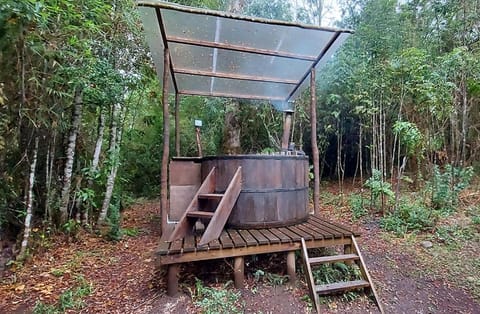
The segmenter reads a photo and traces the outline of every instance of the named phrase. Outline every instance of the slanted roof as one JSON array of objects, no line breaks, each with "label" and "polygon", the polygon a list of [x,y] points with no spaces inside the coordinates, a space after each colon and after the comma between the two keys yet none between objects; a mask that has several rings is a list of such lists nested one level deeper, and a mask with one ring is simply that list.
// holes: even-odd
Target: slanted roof
[{"label": "slanted roof", "polygon": [[160,81],[162,81],[164,48],[167,47],[170,55],[170,92],[175,92],[179,94],[266,100],[285,102],[293,100],[308,83],[311,68],[320,69],[353,31],[254,18],[222,12],[192,8],[155,0],[141,0],[137,2],[148,42]]}]

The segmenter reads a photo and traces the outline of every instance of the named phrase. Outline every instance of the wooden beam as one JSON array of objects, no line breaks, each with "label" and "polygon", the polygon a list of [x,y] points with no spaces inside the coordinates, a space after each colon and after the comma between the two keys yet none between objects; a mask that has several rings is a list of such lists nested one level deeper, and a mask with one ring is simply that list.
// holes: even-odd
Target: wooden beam
[{"label": "wooden beam", "polygon": [[[302,247],[300,242],[294,242],[290,243],[276,243],[267,245],[263,245],[237,248],[220,249],[216,250],[200,251],[180,254],[160,255],[159,258],[160,264],[165,265],[177,263],[217,259],[239,256],[256,255],[261,254],[292,251],[298,250]],[[326,239],[307,241],[307,248],[316,248],[348,244],[352,241],[348,238],[339,238],[337,239]]]},{"label": "wooden beam", "polygon": [[183,68],[175,68],[174,71],[179,74],[183,74],[199,76],[214,77],[239,80],[254,81],[272,83],[274,83],[295,85],[299,84],[297,80],[286,79],[282,79],[273,77],[268,77],[248,75],[238,74],[219,72],[206,71],[200,70],[195,70]]},{"label": "wooden beam", "polygon": [[211,48],[215,48],[246,53],[250,53],[260,55],[279,57],[291,59],[301,60],[313,62],[317,60],[316,56],[307,55],[303,55],[282,51],[275,51],[267,49],[257,48],[218,42],[207,41],[174,36],[168,36],[167,41],[179,44],[183,44]]},{"label": "wooden beam", "polygon": [[171,297],[175,297],[177,295],[178,291],[178,285],[179,265],[177,264],[171,264],[168,266],[167,277],[167,295]]},{"label": "wooden beam", "polygon": [[310,90],[311,94],[310,103],[310,110],[311,132],[311,140],[312,154],[314,173],[314,191],[313,195],[314,211],[315,215],[319,214],[320,209],[319,204],[319,186],[320,182],[319,173],[319,156],[317,140],[317,129],[316,125],[317,121],[316,112],[316,96],[315,73],[315,68],[312,68],[310,74]]},{"label": "wooden beam", "polygon": [[236,94],[231,93],[209,92],[201,91],[185,90],[181,90],[180,89],[179,94],[186,95],[193,95],[200,96],[215,97],[236,98],[240,99],[261,100],[270,100],[283,101],[285,97],[263,96],[258,95]]},{"label": "wooden beam", "polygon": [[341,32],[336,32],[332,37],[328,43],[324,48],[315,61],[311,66],[305,73],[300,82],[291,92],[287,98],[284,100],[288,102],[297,91],[308,76],[311,72],[317,65],[338,38],[340,36]]},{"label": "wooden beam", "polygon": [[240,289],[244,288],[244,258],[243,256],[239,256],[234,258],[234,284],[235,288]]},{"label": "wooden beam", "polygon": [[178,88],[176,80],[174,75],[173,66],[170,54],[169,53],[168,47],[168,43],[166,39],[166,33],[163,21],[161,12],[159,8],[155,8],[157,9],[155,10],[158,23],[162,37],[162,39],[164,47],[164,54],[168,55],[169,62],[167,67],[169,69],[173,84],[176,93],[178,93]]},{"label": "wooden beam", "polygon": [[289,143],[291,130],[293,112],[287,111],[285,114],[283,128],[283,132],[281,146],[282,150],[288,150]]},{"label": "wooden beam", "polygon": [[177,157],[180,157],[180,125],[179,108],[179,104],[180,100],[179,99],[180,97],[178,93],[176,93],[175,96],[175,152]]},{"label": "wooden beam", "polygon": [[165,48],[164,55],[163,87],[162,95],[163,109],[162,113],[163,115],[163,150],[162,155],[161,178],[161,213],[162,231],[166,229],[167,223],[167,216],[169,211],[168,204],[169,204],[168,197],[168,174],[169,152],[169,143],[170,131],[169,127],[170,121],[169,113],[168,94],[169,68],[170,60],[169,55],[168,48]]},{"label": "wooden beam", "polygon": [[295,255],[295,251],[290,251],[288,252],[287,253],[287,273],[289,277],[289,281],[290,285],[294,285],[296,280],[296,274]]}]

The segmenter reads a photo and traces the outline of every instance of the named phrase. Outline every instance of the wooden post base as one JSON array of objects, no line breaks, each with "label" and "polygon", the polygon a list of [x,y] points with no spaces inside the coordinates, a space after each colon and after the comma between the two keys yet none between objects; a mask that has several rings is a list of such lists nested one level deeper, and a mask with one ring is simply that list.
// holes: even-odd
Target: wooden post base
[{"label": "wooden post base", "polygon": [[168,264],[167,283],[167,295],[171,297],[175,297],[177,295],[178,291],[178,279],[179,265],[177,264],[170,264],[169,266]]},{"label": "wooden post base", "polygon": [[244,256],[234,257],[234,284],[235,288],[240,289],[244,287]]},{"label": "wooden post base", "polygon": [[287,273],[289,277],[289,283],[292,285],[294,285],[296,280],[296,274],[295,255],[295,251],[289,251],[287,254]]}]

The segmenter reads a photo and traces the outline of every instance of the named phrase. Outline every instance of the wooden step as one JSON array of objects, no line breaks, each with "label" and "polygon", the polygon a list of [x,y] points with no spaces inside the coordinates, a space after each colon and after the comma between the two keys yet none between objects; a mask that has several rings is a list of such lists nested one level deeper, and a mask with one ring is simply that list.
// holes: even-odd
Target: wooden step
[{"label": "wooden step", "polygon": [[342,262],[359,260],[359,256],[355,254],[345,254],[343,255],[338,255],[326,256],[309,258],[308,260],[311,265],[316,265],[320,264],[331,263]]},{"label": "wooden step", "polygon": [[187,217],[192,218],[199,218],[210,219],[213,217],[214,213],[215,212],[199,211],[191,211],[187,212]]},{"label": "wooden step", "polygon": [[351,290],[369,287],[370,285],[368,281],[364,280],[356,280],[354,281],[340,282],[328,284],[320,285],[316,285],[315,288],[316,293],[323,295],[324,294],[328,294],[338,292]]},{"label": "wooden step", "polygon": [[225,194],[209,193],[203,193],[205,194],[200,194],[198,195],[198,199],[210,199],[221,200],[224,195]]}]

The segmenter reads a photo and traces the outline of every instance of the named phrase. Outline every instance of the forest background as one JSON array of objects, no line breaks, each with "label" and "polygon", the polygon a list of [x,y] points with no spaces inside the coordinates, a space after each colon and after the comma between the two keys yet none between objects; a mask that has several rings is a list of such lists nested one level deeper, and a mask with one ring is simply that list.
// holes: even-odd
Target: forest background
[{"label": "forest background", "polygon": [[[108,225],[113,238],[118,237],[119,210],[133,199],[140,197],[157,197],[159,193],[162,146],[161,90],[144,37],[134,2],[129,0],[103,1],[94,0],[74,1],[69,0],[17,1],[7,0],[0,5],[0,243],[17,242],[14,250],[19,260],[29,255],[28,239],[35,224],[47,238],[54,231]],[[368,203],[361,200],[359,211],[379,211],[385,218],[383,225],[395,231],[432,228],[437,218],[454,210],[459,193],[480,170],[480,4],[477,0],[407,1],[377,0],[339,0],[340,19],[335,26],[353,29],[354,33],[325,68],[317,74],[317,126],[322,178],[338,180],[340,192],[345,180],[351,178],[370,192]],[[231,152],[229,134],[235,134],[239,144],[233,150],[238,153],[267,153],[279,150],[283,115],[267,103],[250,103],[217,98],[182,97],[180,106],[181,156],[196,156],[194,118],[203,120],[202,138],[204,155],[213,155]],[[175,2],[192,6],[224,10],[235,9],[242,14],[321,25],[324,12],[323,1],[201,0]],[[296,99],[292,139],[298,148],[311,155],[308,104],[309,94]],[[401,194],[407,188],[417,192],[412,196]]]}]

